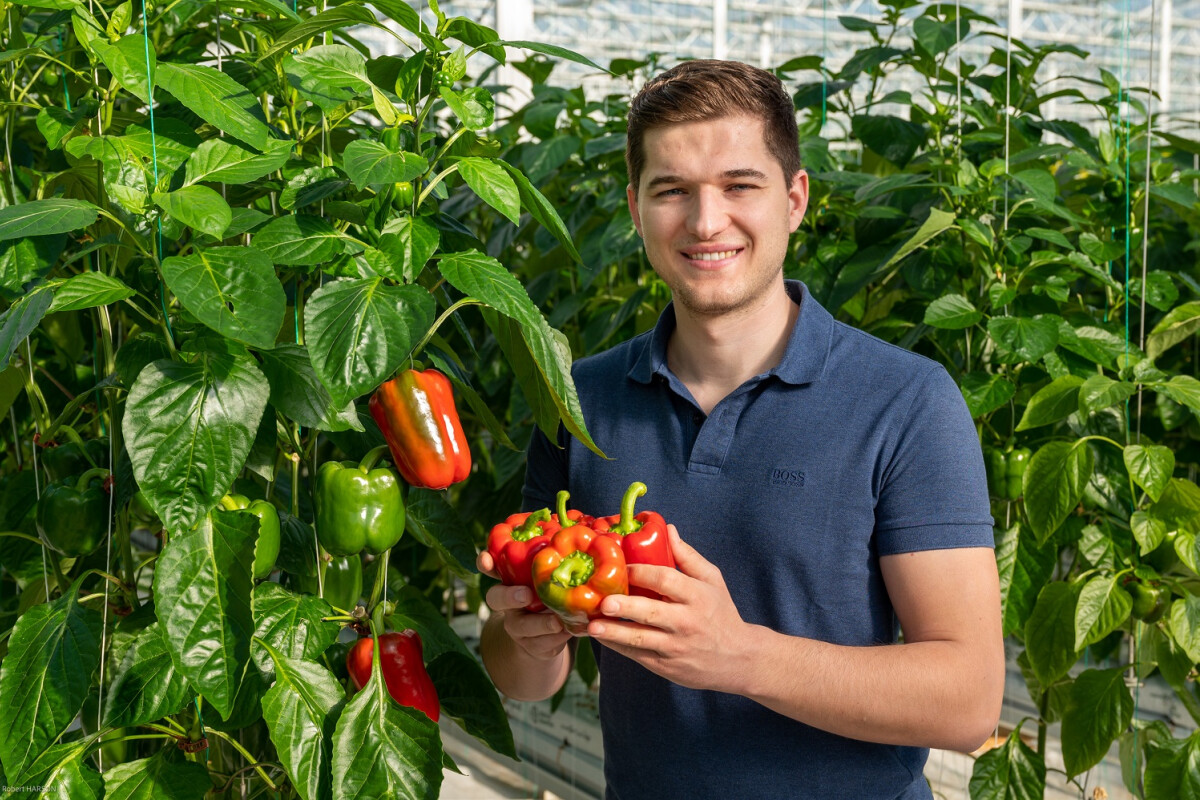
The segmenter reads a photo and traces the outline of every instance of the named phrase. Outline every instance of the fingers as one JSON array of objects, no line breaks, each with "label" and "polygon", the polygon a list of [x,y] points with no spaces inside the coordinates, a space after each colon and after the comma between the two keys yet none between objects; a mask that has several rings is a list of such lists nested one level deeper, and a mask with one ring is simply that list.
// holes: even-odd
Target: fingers
[{"label": "fingers", "polygon": [[480,572],[498,580],[500,579],[500,575],[496,570],[496,566],[494,560],[488,551],[484,548],[477,557],[477,568]]},{"label": "fingers", "polygon": [[685,574],[709,583],[723,584],[723,579],[719,569],[683,540],[674,524],[668,524],[667,528],[673,555],[678,569]]}]

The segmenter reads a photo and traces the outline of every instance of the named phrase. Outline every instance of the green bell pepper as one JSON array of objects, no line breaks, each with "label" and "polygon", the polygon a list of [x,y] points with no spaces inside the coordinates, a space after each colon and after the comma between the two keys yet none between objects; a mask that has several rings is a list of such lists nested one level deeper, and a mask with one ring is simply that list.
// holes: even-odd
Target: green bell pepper
[{"label": "green bell pepper", "polygon": [[[333,558],[326,562],[324,576],[324,597],[331,606],[346,611],[353,611],[362,595],[363,583],[362,559],[357,555]],[[291,586],[301,593],[320,595],[317,578],[292,574],[289,579]]]},{"label": "green bell pepper", "polygon": [[369,553],[378,554],[388,550],[396,544],[403,534],[405,523],[405,510],[398,479],[390,469],[372,468],[388,448],[384,444],[369,452],[357,466],[352,462],[324,462],[318,470],[315,489],[316,530],[319,543],[330,554],[340,556],[356,555],[365,549]]},{"label": "green bell pepper", "polygon": [[52,481],[64,481],[80,474],[89,469],[107,465],[109,445],[107,439],[100,438],[83,442],[69,441],[54,447],[48,447],[40,453],[40,459]]},{"label": "green bell pepper", "polygon": [[1013,448],[1011,446],[1004,450],[989,448],[984,452],[989,491],[996,498],[1006,500],[1017,500],[1023,495],[1023,477],[1031,456],[1030,450],[1026,448]]},{"label": "green bell pepper", "polygon": [[251,501],[243,495],[226,495],[220,503],[226,510],[244,510],[259,518],[259,530],[255,548],[253,567],[253,577],[258,580],[266,579],[273,569],[280,550],[280,522],[276,508],[266,500]]},{"label": "green bell pepper", "polygon": [[50,548],[67,557],[81,557],[93,553],[104,539],[109,529],[110,497],[102,484],[90,485],[97,478],[106,477],[110,474],[107,469],[97,468],[86,471],[75,480],[57,482],[48,486],[39,499],[36,512],[36,524],[40,538]]}]

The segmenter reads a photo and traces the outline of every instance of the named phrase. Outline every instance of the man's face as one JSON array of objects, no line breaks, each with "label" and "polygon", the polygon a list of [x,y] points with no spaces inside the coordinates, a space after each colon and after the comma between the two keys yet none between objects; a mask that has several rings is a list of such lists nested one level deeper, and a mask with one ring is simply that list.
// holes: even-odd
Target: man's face
[{"label": "man's face", "polygon": [[807,176],[802,170],[789,185],[777,160],[769,153],[763,135],[764,123],[756,117],[741,115],[647,130],[644,136],[645,165],[638,186],[627,189],[632,216],[652,266],[672,291],[675,301],[693,314],[709,317],[752,308],[776,286],[782,271],[789,235],[798,228],[807,206]]}]

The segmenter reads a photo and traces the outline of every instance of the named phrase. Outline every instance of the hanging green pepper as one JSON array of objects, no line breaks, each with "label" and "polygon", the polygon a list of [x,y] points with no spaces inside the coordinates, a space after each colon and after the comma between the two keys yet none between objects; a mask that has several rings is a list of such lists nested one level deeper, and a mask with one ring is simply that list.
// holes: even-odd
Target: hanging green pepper
[{"label": "hanging green pepper", "polygon": [[324,462],[318,470],[315,495],[317,537],[322,547],[329,553],[339,556],[356,555],[365,549],[368,553],[379,554],[393,547],[402,536],[405,525],[405,510],[398,479],[390,469],[373,467],[388,448],[385,444],[370,451],[357,466],[352,462]]},{"label": "hanging green pepper", "polygon": [[[326,563],[324,577],[324,597],[332,607],[346,611],[352,611],[358,603],[363,594],[363,574],[361,558],[356,554],[351,556],[330,558]],[[290,579],[291,586],[301,593],[320,595],[318,578],[291,574]]]},{"label": "hanging green pepper", "polygon": [[66,557],[79,557],[88,555],[95,551],[104,539],[109,529],[110,502],[109,491],[103,484],[103,479],[110,475],[107,469],[98,468],[85,471],[78,479],[51,484],[41,495],[36,509],[36,523],[40,538],[49,547]]},{"label": "hanging green pepper", "polygon": [[1023,495],[1023,478],[1032,452],[1027,448],[1014,448],[1010,445],[1007,449],[989,448],[985,451],[985,464],[987,472],[989,492],[994,497],[1005,500],[1017,500]]},{"label": "hanging green pepper", "polygon": [[47,447],[40,453],[41,463],[46,469],[52,481],[62,481],[80,474],[89,469],[108,464],[108,439],[101,438],[82,442],[70,441],[51,447]]},{"label": "hanging green pepper", "polygon": [[280,523],[277,510],[271,503],[265,500],[251,501],[243,495],[226,495],[220,503],[227,510],[244,510],[259,518],[259,530],[255,548],[253,567],[253,577],[258,580],[266,579],[273,570],[280,548]]}]

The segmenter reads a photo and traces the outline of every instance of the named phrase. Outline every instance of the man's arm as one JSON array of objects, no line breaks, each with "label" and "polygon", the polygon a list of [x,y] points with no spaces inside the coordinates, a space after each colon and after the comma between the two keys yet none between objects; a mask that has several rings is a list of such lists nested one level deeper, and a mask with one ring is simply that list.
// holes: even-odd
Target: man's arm
[{"label": "man's arm", "polygon": [[883,557],[880,564],[888,591],[904,633],[904,644],[858,647],[842,646],[782,634],[741,620],[718,569],[673,533],[672,544],[680,571],[644,565],[631,566],[631,582],[662,593],[668,602],[625,596],[607,598],[601,606],[606,614],[622,618],[591,623],[589,635],[682,686],[742,694],[786,716],[836,734],[865,741],[972,751],[995,729],[1002,701],[1005,673],[998,580],[993,552],[986,548],[945,549]]}]

